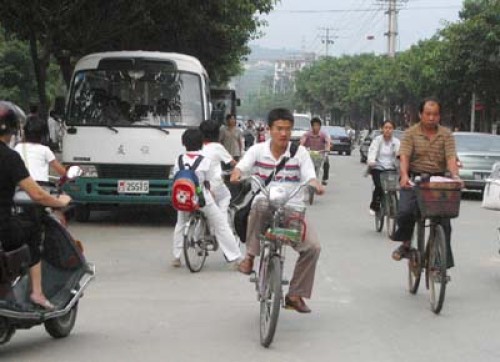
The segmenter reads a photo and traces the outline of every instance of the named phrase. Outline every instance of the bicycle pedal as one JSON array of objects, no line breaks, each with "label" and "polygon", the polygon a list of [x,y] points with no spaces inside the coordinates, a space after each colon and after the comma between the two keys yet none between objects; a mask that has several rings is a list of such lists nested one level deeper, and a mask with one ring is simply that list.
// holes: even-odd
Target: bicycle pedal
[{"label": "bicycle pedal", "polygon": [[280,282],[282,283],[280,284],[285,286],[290,284],[289,280],[283,280]]}]

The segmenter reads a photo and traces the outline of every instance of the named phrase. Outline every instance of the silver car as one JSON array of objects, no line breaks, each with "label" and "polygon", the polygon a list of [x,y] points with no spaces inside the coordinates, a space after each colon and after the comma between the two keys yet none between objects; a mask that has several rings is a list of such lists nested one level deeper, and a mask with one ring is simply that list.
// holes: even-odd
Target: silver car
[{"label": "silver car", "polygon": [[457,154],[460,164],[459,175],[464,182],[466,189],[475,190],[483,190],[485,185],[485,180],[490,174],[494,163],[500,161],[500,136],[482,133],[460,132],[455,132],[454,135],[456,142]]}]

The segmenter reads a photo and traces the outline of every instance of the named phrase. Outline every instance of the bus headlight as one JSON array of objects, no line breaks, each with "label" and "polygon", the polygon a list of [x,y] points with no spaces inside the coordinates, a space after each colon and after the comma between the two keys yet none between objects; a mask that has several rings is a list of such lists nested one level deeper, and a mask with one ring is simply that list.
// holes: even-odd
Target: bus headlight
[{"label": "bus headlight", "polygon": [[93,165],[79,165],[83,172],[82,177],[98,177],[98,173],[97,168]]}]

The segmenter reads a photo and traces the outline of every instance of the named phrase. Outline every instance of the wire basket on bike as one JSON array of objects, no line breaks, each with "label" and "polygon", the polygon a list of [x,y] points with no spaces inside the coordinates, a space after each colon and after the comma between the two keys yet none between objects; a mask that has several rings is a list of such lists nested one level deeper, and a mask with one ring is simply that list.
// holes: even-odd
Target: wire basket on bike
[{"label": "wire basket on bike", "polygon": [[394,170],[386,170],[388,171],[384,171],[380,174],[380,178],[383,190],[387,192],[394,191],[398,191],[399,189],[399,175],[398,171]]},{"label": "wire basket on bike", "polygon": [[417,200],[421,215],[425,218],[433,217],[454,218],[458,217],[460,208],[461,194],[461,182],[428,182],[419,184],[415,189],[416,191]]},{"label": "wire basket on bike", "polygon": [[320,167],[324,157],[324,153],[323,153],[319,151],[309,151],[309,153],[315,167],[315,168]]},{"label": "wire basket on bike", "polygon": [[[306,231],[305,215],[306,207],[300,204],[294,203],[287,203],[281,210],[279,218],[279,224],[275,227],[271,227],[266,231],[265,236],[270,239],[278,239],[293,246],[296,245],[304,240]],[[256,210],[264,220],[272,221],[273,217],[273,208],[271,207],[266,199],[257,199],[254,206]]]}]

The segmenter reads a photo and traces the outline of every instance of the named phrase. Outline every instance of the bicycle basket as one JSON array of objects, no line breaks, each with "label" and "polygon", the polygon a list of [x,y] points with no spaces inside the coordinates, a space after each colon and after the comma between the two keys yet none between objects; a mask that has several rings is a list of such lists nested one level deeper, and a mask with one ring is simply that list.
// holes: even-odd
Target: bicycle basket
[{"label": "bicycle basket", "polygon": [[417,202],[422,216],[426,218],[433,217],[455,218],[458,217],[459,213],[461,197],[461,184],[457,182],[430,182],[420,184],[416,189]]},{"label": "bicycle basket", "polygon": [[302,242],[305,238],[306,228],[305,217],[306,207],[302,205],[298,204],[288,203],[284,208],[284,212],[282,222],[282,226],[288,230],[289,230],[290,237],[289,238],[292,243],[297,243]]},{"label": "bicycle basket", "polygon": [[262,214],[262,216],[264,220],[273,218],[272,217],[272,211],[273,211],[267,199],[265,198],[260,197],[256,199],[252,208],[254,208],[256,213]]},{"label": "bicycle basket", "polygon": [[[287,244],[295,246],[304,240],[306,231],[305,214],[305,206],[297,204],[287,204],[283,209],[278,227],[269,228],[265,234],[268,239],[273,240],[278,239]],[[261,207],[264,207],[262,203]]]},{"label": "bicycle basket", "polygon": [[380,174],[380,178],[383,190],[387,192],[390,191],[395,191],[399,190],[399,173],[396,171],[385,171]]}]

